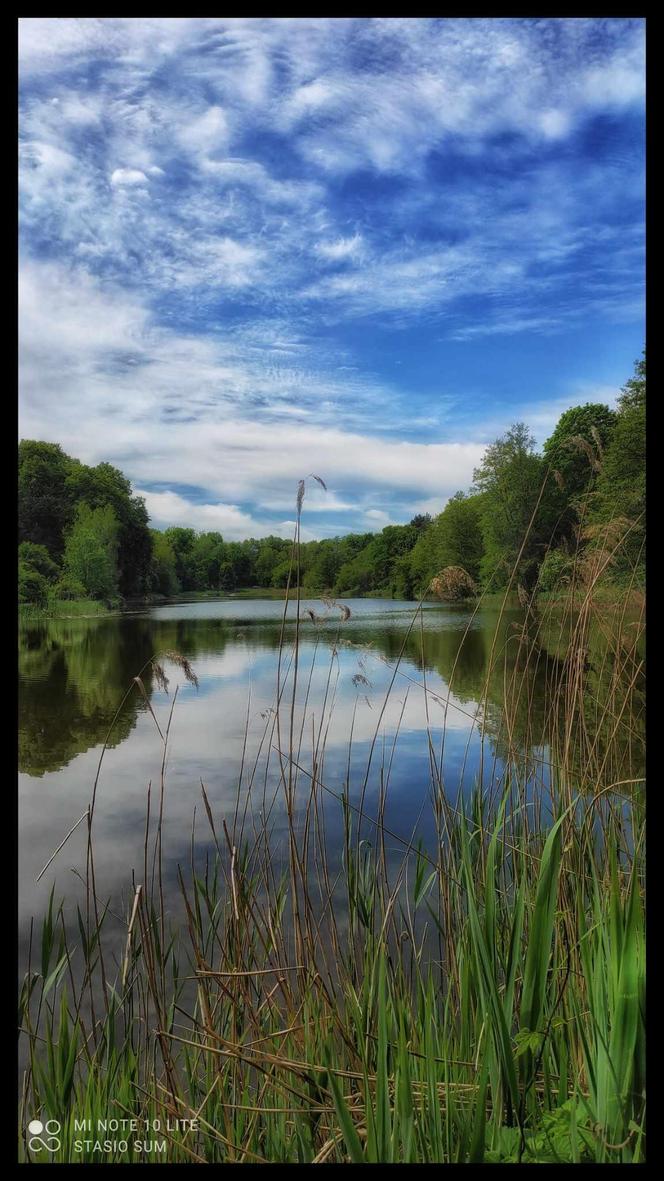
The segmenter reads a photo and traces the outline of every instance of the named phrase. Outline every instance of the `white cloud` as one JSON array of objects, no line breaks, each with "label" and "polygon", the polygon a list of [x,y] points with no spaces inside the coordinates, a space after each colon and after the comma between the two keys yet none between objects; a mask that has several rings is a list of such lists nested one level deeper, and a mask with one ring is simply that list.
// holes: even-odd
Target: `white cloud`
[{"label": "white cloud", "polygon": [[[250,537],[260,537],[272,534],[280,535],[282,531],[278,525],[261,523],[235,505],[229,504],[195,503],[172,491],[156,492],[136,487],[135,493],[144,498],[154,528],[164,528],[177,525],[195,528],[200,531],[219,531],[227,540],[240,540]],[[285,535],[293,534],[291,528]]]},{"label": "white cloud", "polygon": [[111,176],[111,184],[115,186],[121,187],[125,186],[130,187],[142,185],[148,183],[148,179],[144,172],[138,169],[124,168],[119,168],[114,170]]},{"label": "white cloud", "polygon": [[[454,388],[424,400],[409,385],[408,355],[393,361],[397,382],[377,377],[389,363],[363,347],[364,317],[378,317],[382,328],[426,324],[437,346],[494,335],[557,333],[589,313],[622,324],[641,315],[642,225],[628,229],[623,210],[638,209],[644,187],[638,156],[618,173],[602,152],[578,169],[579,157],[555,149],[597,113],[638,109],[643,92],[643,22],[383,18],[28,18],[20,20],[23,251],[21,333],[22,429],[29,435],[54,438],[85,459],[109,458],[139,482],[207,490],[203,510],[229,514],[228,525],[262,527],[249,505],[288,516],[296,481],[314,466],[335,491],[327,498],[307,493],[308,511],[329,522],[316,531],[412,516],[413,504],[437,503],[470,481],[484,438],[499,434],[457,403]],[[469,179],[459,186],[445,172],[448,148],[451,161],[469,160]]]},{"label": "white cloud", "polygon": [[567,135],[569,131],[571,123],[571,117],[569,113],[558,109],[549,109],[542,112],[538,118],[538,123],[539,127],[547,139],[560,139]]},{"label": "white cloud", "polygon": [[216,105],[210,107],[201,115],[182,127],[179,133],[179,138],[185,148],[206,155],[222,150],[228,144],[230,133],[227,115],[221,107]]},{"label": "white cloud", "polygon": [[316,251],[319,255],[332,261],[338,261],[349,258],[354,258],[361,252],[362,244],[362,237],[358,232],[349,238],[339,238],[334,241],[328,242],[321,242],[317,244]]},{"label": "white cloud", "polygon": [[[22,436],[56,440],[85,462],[113,461],[138,485],[194,486],[208,490],[209,499],[196,509],[198,521],[213,516],[221,529],[222,514],[228,528],[261,530],[261,522],[245,520],[243,505],[259,504],[278,512],[293,502],[298,480],[315,470],[334,491],[328,498],[318,487],[308,487],[304,508],[342,520],[345,513],[375,509],[379,494],[405,499],[452,492],[468,484],[483,447],[479,443],[410,442],[372,435],[377,397],[389,408],[390,390],[363,384],[356,377],[336,378],[324,372],[265,365],[265,349],[239,339],[237,346],[156,328],[139,302],[114,291],[103,291],[86,272],[33,263],[23,268],[20,286],[20,333],[22,394],[21,427]],[[161,490],[151,502],[156,512],[184,512],[184,499],[167,499],[171,492]],[[291,399],[303,398],[312,416],[280,415],[279,410],[297,410]],[[361,398],[366,398],[365,430],[352,426],[362,418]],[[349,388],[356,393],[344,410]]]}]

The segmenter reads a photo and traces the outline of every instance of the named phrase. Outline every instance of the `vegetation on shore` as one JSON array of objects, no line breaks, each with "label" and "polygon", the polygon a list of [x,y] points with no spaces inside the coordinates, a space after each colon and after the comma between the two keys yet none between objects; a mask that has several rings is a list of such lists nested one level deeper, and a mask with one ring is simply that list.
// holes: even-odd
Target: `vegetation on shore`
[{"label": "vegetation on shore", "polygon": [[[616,602],[609,627],[599,593],[606,571],[632,568],[623,590],[626,603],[639,577],[624,528],[609,520],[572,559],[566,605],[528,598],[512,641],[517,657],[494,645],[486,679],[503,683],[500,741],[487,749],[485,773],[469,799],[443,778],[443,754],[431,744],[429,795],[437,836],[429,847],[418,839],[418,816],[409,838],[384,823],[393,751],[380,744],[381,708],[366,768],[349,765],[345,788],[339,796],[325,784],[325,741],[334,699],[334,647],[323,701],[311,701],[311,676],[300,668],[300,622],[279,649],[274,697],[260,744],[264,759],[242,768],[235,807],[228,824],[202,785],[197,817],[192,818],[190,864],[177,867],[182,924],[173,921],[166,893],[162,820],[168,805],[166,754],[176,695],[167,720],[153,719],[162,778],[148,789],[143,870],[117,916],[118,900],[104,898],[95,875],[94,816],[97,791],[104,790],[102,754],[87,815],[86,903],[71,926],[54,894],[32,947],[18,1017],[27,1052],[20,1120],[20,1154],[29,1160],[27,1119],[57,1117],[62,1127],[54,1162],[153,1162],[138,1142],[162,1140],[169,1163],[639,1163],[645,1159],[644,784],[632,740],[642,713],[642,612],[634,622]],[[529,677],[553,635],[560,651],[545,684],[550,743],[538,751],[517,737],[516,717],[534,710]],[[126,690],[137,694],[148,671],[162,685],[173,667],[189,681],[197,677],[188,660],[172,651],[153,654]],[[77,1133],[74,1119],[106,1120],[135,1118],[139,1132],[126,1137]],[[599,698],[588,652],[595,632],[602,636]],[[302,485],[289,579],[299,601],[298,548]],[[386,695],[394,694],[407,641],[420,626],[415,610]],[[329,831],[339,821],[344,835],[341,864],[330,853]],[[366,794],[372,762],[382,785],[376,804]],[[520,576],[520,557],[509,572],[508,592]],[[427,718],[431,692],[424,677],[420,685]],[[521,537],[519,555],[528,551],[532,520]],[[119,939],[108,930],[120,917]]]},{"label": "vegetation on shore", "polygon": [[[379,533],[355,534],[298,544],[298,576],[304,592],[352,596],[375,594],[417,600],[440,570],[454,566],[464,571],[468,579],[450,589],[450,597],[472,596],[478,589],[496,591],[521,584],[527,592],[554,592],[568,585],[580,550],[591,553],[607,524],[624,535],[620,557],[609,571],[612,582],[629,581],[633,571],[644,567],[646,361],[642,359],[624,388],[616,412],[601,404],[588,404],[565,411],[539,455],[527,426],[519,422],[487,448],[470,491],[456,493],[438,516],[417,515],[408,524],[387,526]],[[284,590],[290,577],[293,541],[274,536],[237,542],[224,540],[221,534],[174,526],[162,532],[150,528],[146,508],[121,472],[104,462],[93,469],[65,455],[56,444],[25,440],[19,446],[19,601],[45,607],[53,600],[96,599],[112,605],[128,599],[196,592],[237,592],[261,586]]]}]

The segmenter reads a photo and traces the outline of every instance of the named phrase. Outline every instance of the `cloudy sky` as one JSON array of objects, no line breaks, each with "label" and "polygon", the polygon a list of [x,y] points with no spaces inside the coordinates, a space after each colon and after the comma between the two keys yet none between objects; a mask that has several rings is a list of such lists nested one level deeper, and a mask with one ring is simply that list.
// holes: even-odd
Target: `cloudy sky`
[{"label": "cloudy sky", "polygon": [[123,469],[146,500],[153,522],[219,529],[228,539],[291,532],[297,480],[313,470],[326,480],[328,493],[314,484],[305,501],[306,536],[319,537],[406,521],[417,511],[439,512],[450,494],[468,485],[484,446],[517,419],[526,419],[541,442],[569,404],[614,400],[643,347],[644,21],[634,20],[134,18],[20,19],[20,360],[22,437],[49,439],[88,463],[108,460]]}]

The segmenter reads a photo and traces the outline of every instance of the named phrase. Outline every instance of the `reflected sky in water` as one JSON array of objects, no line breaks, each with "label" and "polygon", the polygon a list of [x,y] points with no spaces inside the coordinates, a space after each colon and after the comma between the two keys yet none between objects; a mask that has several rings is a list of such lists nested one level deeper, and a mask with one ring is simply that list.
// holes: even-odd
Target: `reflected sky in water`
[{"label": "reflected sky in water", "polygon": [[[102,746],[122,698],[141,668],[145,698],[135,684],[115,723],[102,765],[94,822],[98,893],[122,910],[132,893],[132,872],[142,882],[147,793],[151,783],[153,818],[157,809],[163,748],[146,697],[163,732],[172,712],[166,769],[163,836],[165,880],[174,888],[177,862],[189,862],[194,807],[196,811],[195,847],[201,854],[211,843],[200,789],[204,783],[219,832],[224,818],[231,828],[239,790],[240,812],[269,814],[275,852],[284,847],[285,819],[274,716],[283,603],[277,601],[227,600],[162,606],[121,616],[87,620],[56,620],[20,628],[20,913],[23,930],[30,914],[42,915],[52,885],[72,903],[83,891],[72,869],[85,873],[86,825],[81,824],[38,884],[34,878],[89,802]],[[339,851],[342,809],[334,796],[348,789],[350,800],[375,817],[381,788],[386,794],[385,824],[404,839],[433,840],[430,792],[439,775],[449,799],[479,779],[499,782],[506,756],[501,707],[507,676],[512,678],[515,727],[512,737],[532,759],[533,773],[546,783],[548,753],[544,685],[552,658],[544,652],[526,679],[518,675],[517,637],[521,612],[482,609],[473,617],[470,608],[428,604],[416,618],[416,603],[348,599],[352,617],[344,623],[338,608],[303,600],[294,727],[298,801],[307,801],[313,766],[326,788],[324,817],[328,846]],[[293,674],[294,606],[289,604],[282,654],[281,750],[288,751]],[[165,660],[169,692],[158,687],[149,661],[155,654],[176,650],[188,658],[199,680],[197,688],[187,682],[180,668]],[[363,836],[375,840],[370,822],[363,822]]]}]

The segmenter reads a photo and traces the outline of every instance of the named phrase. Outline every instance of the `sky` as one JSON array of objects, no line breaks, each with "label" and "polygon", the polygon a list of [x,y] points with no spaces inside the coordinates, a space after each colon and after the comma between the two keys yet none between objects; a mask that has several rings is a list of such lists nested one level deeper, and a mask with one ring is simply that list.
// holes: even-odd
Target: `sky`
[{"label": "sky", "polygon": [[454,491],[468,488],[485,446],[518,420],[527,422],[541,445],[566,407],[591,401],[613,405],[644,346],[644,23],[643,19],[305,18],[24,18],[19,20],[20,148],[19,380],[21,437],[50,440],[86,463],[110,462],[122,469],[146,502],[153,525],[217,529],[228,539],[292,534],[297,482],[315,472],[328,488],[308,479],[303,511],[303,538],[372,531],[442,508]]}]

